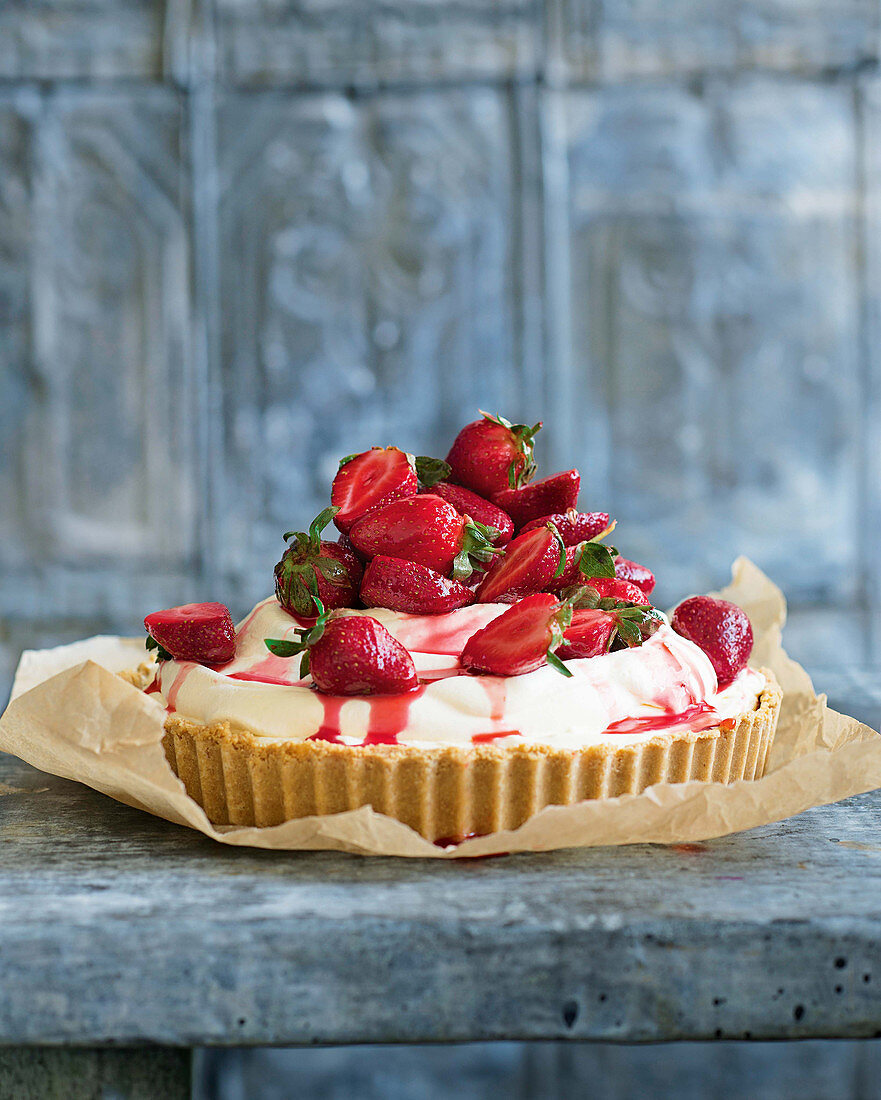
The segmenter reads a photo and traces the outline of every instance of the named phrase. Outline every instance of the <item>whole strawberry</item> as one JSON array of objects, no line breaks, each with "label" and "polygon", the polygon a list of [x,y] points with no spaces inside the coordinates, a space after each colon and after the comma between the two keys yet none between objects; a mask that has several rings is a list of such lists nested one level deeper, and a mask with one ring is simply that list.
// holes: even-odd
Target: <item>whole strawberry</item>
[{"label": "whole strawberry", "polygon": [[572,610],[569,604],[548,593],[539,593],[524,598],[469,638],[461,653],[460,664],[469,671],[502,676],[514,676],[526,674],[548,663],[568,677],[572,674],[553,653],[562,644],[563,634],[571,621]]},{"label": "whole strawberry", "polygon": [[540,422],[532,426],[514,424],[502,417],[481,412],[482,418],[463,427],[457,436],[447,456],[452,480],[485,497],[489,497],[504,489],[524,485],[534,476],[535,468],[533,457],[534,437],[542,426]]},{"label": "whole strawberry", "polygon": [[507,546],[504,555],[490,569],[477,591],[478,602],[486,603],[501,602],[513,602],[527,595],[547,589],[565,565],[565,549],[555,529],[550,526],[532,530],[516,537]]},{"label": "whole strawberry", "polygon": [[375,448],[343,459],[332,484],[331,501],[337,509],[334,519],[336,526],[343,534],[347,534],[357,519],[379,505],[415,495],[418,489],[416,462],[413,456],[395,447]]},{"label": "whole strawberry", "polygon": [[467,520],[450,504],[434,494],[424,494],[389,503],[373,510],[355,523],[349,534],[352,543],[358,552],[368,557],[380,555],[405,559],[424,565],[441,574],[461,581],[471,576],[477,563],[488,563],[502,551],[493,546],[494,530]]},{"label": "whole strawberry", "polygon": [[649,606],[649,601],[643,590],[634,584],[616,577],[592,577],[581,582],[595,589],[600,597],[613,599],[619,602],[645,606]]},{"label": "whole strawberry", "polygon": [[455,580],[449,579],[427,566],[406,560],[378,554],[367,566],[361,586],[361,599],[367,607],[380,607],[410,614],[436,614],[445,613],[475,602],[474,590]]},{"label": "whole strawberry", "polygon": [[147,650],[156,650],[158,660],[194,661],[201,664],[212,665],[224,664],[234,659],[236,648],[235,628],[228,607],[219,603],[193,603],[150,613],[144,621],[149,636],[146,643]]},{"label": "whole strawberry", "polygon": [[493,540],[495,546],[505,546],[510,540],[514,531],[513,521],[507,513],[479,495],[464,487],[447,482],[441,482],[421,491],[439,496],[450,504],[462,514],[479,523],[499,531],[499,536]]},{"label": "whole strawberry", "polygon": [[572,469],[517,488],[504,489],[493,494],[492,501],[510,515],[518,531],[532,520],[554,514],[564,513],[576,507],[580,484],[580,476],[577,470]]},{"label": "whole strawberry", "polygon": [[580,513],[573,508],[565,512],[547,515],[531,520],[521,526],[520,533],[552,523],[557,529],[565,546],[569,547],[585,541],[597,538],[610,530],[610,514],[600,512]]},{"label": "whole strawberry", "polygon": [[589,658],[603,655],[609,651],[616,632],[617,624],[615,612],[597,609],[577,609],[573,611],[571,625],[565,630],[563,643],[557,651],[557,656],[563,660]]},{"label": "whole strawberry", "polygon": [[655,577],[651,570],[638,563],[617,555],[615,559],[615,573],[618,578],[628,581],[638,586],[647,596],[651,595],[656,583]]},{"label": "whole strawberry", "polygon": [[357,602],[358,590],[363,570],[360,561],[352,551],[339,543],[322,540],[321,533],[336,513],[335,506],[322,511],[311,524],[308,532],[286,532],[284,538],[291,543],[274,569],[276,594],[279,604],[292,615],[311,616],[316,615],[314,597],[318,597],[326,609],[352,607]]},{"label": "whole strawberry", "polygon": [[706,596],[695,596],[685,600],[677,606],[670,623],[676,632],[696,644],[704,651],[714,667],[720,687],[730,683],[747,664],[753,648],[753,631],[746,613],[738,606],[730,602]]},{"label": "whole strawberry", "polygon": [[301,653],[300,676],[310,673],[317,689],[322,693],[346,696],[406,693],[419,687],[415,666],[410,654],[378,621],[370,616],[335,612],[327,616],[322,608],[314,626],[297,631],[299,638],[295,641],[267,639],[265,643],[271,652],[280,657],[290,657]]}]

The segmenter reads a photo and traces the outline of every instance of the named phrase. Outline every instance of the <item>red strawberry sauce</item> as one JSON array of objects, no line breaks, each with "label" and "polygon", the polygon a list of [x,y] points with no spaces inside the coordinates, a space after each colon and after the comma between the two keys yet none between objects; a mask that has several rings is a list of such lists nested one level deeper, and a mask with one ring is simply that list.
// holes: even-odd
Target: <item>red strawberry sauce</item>
[{"label": "red strawberry sauce", "polygon": [[[369,704],[369,715],[366,735],[361,745],[386,744],[396,745],[398,736],[406,728],[411,704],[424,693],[424,686],[405,694],[375,696],[361,699]],[[343,705],[353,700],[352,696],[342,696],[318,695],[323,705],[323,719],[318,731],[307,740],[320,740],[340,744],[340,718]]]},{"label": "red strawberry sauce", "polygon": [[718,725],[719,721],[716,710],[705,702],[695,703],[679,713],[665,708],[663,712],[657,716],[624,719],[613,723],[605,730],[605,734],[645,734],[686,725],[693,733]]}]

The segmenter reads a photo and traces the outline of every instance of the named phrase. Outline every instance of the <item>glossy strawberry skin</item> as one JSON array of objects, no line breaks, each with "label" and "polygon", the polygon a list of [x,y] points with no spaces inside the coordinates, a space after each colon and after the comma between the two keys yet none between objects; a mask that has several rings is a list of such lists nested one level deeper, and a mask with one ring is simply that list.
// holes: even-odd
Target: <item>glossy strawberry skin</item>
[{"label": "glossy strawberry skin", "polygon": [[580,476],[577,470],[572,469],[529,484],[518,489],[506,489],[496,492],[490,499],[510,515],[518,532],[530,521],[552,514],[564,513],[571,509],[575,509],[580,488]]},{"label": "glossy strawberry skin", "polygon": [[510,428],[485,416],[483,419],[469,423],[459,432],[445,460],[452,467],[451,480],[486,498],[510,486],[512,476],[517,483],[531,476],[532,464],[531,435],[526,443],[518,442],[523,436]]},{"label": "glossy strawberry skin", "polygon": [[469,638],[461,654],[460,663],[467,671],[503,676],[523,675],[540,667],[547,662],[547,653],[553,639],[553,619],[561,610],[563,605],[550,593],[539,593],[524,598]]},{"label": "glossy strawberry skin", "polygon": [[615,559],[616,576],[620,579],[628,581],[642,589],[646,596],[650,596],[656,584],[656,579],[653,573],[647,567],[618,555]]},{"label": "glossy strawberry skin", "polygon": [[746,613],[738,606],[730,602],[706,596],[696,596],[685,600],[677,606],[670,623],[676,632],[696,644],[704,651],[714,667],[720,687],[730,683],[747,664],[753,648],[753,631]]},{"label": "glossy strawberry skin", "polygon": [[444,576],[427,566],[403,559],[378,554],[367,566],[361,586],[361,598],[367,607],[380,607],[410,614],[437,614],[449,612],[474,602],[475,596],[473,589]]},{"label": "glossy strawberry skin", "polygon": [[641,588],[630,582],[617,578],[597,577],[582,579],[581,583],[588,585],[596,590],[601,598],[609,598],[624,602],[647,606],[651,603]]},{"label": "glossy strawberry skin", "polygon": [[236,647],[235,629],[228,607],[219,603],[183,605],[155,612],[145,617],[144,624],[150,636],[178,661],[193,661],[201,664],[214,665],[227,663],[234,658]]},{"label": "glossy strawberry skin", "polygon": [[499,538],[494,541],[496,546],[504,546],[510,541],[514,531],[513,521],[507,513],[476,493],[462,486],[445,482],[441,482],[422,492],[439,496],[453,506],[461,514],[499,531]]},{"label": "glossy strawberry skin", "polygon": [[358,519],[372,510],[391,501],[414,496],[418,490],[418,481],[412,456],[395,447],[382,448],[374,447],[355,456],[341,465],[334,479],[331,494],[332,504],[340,509],[334,518],[335,526],[346,535]]},{"label": "glossy strawberry skin", "polygon": [[560,542],[549,528],[539,528],[518,536],[508,544],[505,555],[492,565],[477,592],[478,602],[514,602],[528,595],[545,590],[551,585],[560,561]]},{"label": "glossy strawberry skin", "polygon": [[615,614],[601,609],[574,610],[571,625],[565,630],[563,643],[557,650],[557,656],[564,660],[600,656],[608,652],[616,627]]},{"label": "glossy strawberry skin", "polygon": [[432,494],[422,494],[386,504],[372,511],[356,522],[348,535],[356,550],[370,558],[380,555],[405,559],[428,567],[443,575],[447,575],[452,571],[454,559],[461,549],[465,519],[451,504]]},{"label": "glossy strawberry skin", "polygon": [[309,648],[309,669],[316,688],[325,694],[348,695],[402,694],[417,689],[418,683],[415,666],[409,652],[374,618],[361,615],[345,615],[328,620],[321,638]]},{"label": "glossy strawberry skin", "polygon": [[574,508],[566,512],[546,515],[523,524],[520,533],[552,523],[556,526],[565,545],[569,547],[594,538],[609,527],[610,519],[609,514],[600,512],[579,513]]}]

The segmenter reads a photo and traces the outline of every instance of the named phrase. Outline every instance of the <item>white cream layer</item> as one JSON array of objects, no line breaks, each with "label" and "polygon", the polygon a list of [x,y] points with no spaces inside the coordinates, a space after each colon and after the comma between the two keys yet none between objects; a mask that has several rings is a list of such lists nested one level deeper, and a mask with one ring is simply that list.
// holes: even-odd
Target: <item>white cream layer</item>
[{"label": "white cream layer", "polygon": [[[624,719],[658,717],[666,712],[681,713],[697,701],[712,705],[720,721],[755,708],[766,679],[760,672],[746,669],[721,693],[711,664],[701,649],[664,625],[644,645],[594,658],[567,661],[572,677],[566,678],[549,666],[518,677],[455,675],[458,655],[469,636],[508,609],[508,604],[478,604],[439,616],[413,616],[378,608],[356,613],[372,615],[409,649],[425,686],[406,701],[402,696],[342,699],[320,695],[298,676],[299,658],[276,658],[267,652],[264,638],[292,638],[299,624],[272,597],[258,604],[239,626],[236,659],[220,671],[189,662],[165,662],[160,671],[160,690],[171,710],[204,724],[227,720],[272,740],[305,740],[330,724],[347,744],[361,744],[368,732],[396,725],[399,745],[468,745],[474,737],[511,730],[516,732],[493,743],[533,743],[572,749],[608,740],[618,744],[645,740],[655,733],[607,733],[609,726]],[[233,673],[281,679],[283,683],[257,682],[234,678]]]}]

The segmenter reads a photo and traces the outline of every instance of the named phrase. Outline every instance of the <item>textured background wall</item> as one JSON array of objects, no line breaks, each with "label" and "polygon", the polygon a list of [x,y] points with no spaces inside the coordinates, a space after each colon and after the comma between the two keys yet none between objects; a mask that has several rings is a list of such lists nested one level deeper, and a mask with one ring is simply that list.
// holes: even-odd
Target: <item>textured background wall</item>
[{"label": "textured background wall", "polygon": [[9,0],[0,14],[0,698],[22,645],[55,643],[100,630],[137,632],[145,609],[195,598],[223,598],[239,613],[267,589],[284,530],[318,511],[339,455],[380,441],[436,452],[478,405],[546,422],[542,451],[546,471],[576,462],[584,472],[584,504],[618,514],[622,547],[660,569],[663,600],[722,582],[736,553],[751,553],[786,589],[796,607],[789,645],[812,667],[876,661],[881,515],[879,248],[881,92],[877,73],[881,17],[878,0],[609,3],[592,0],[115,0]]}]

